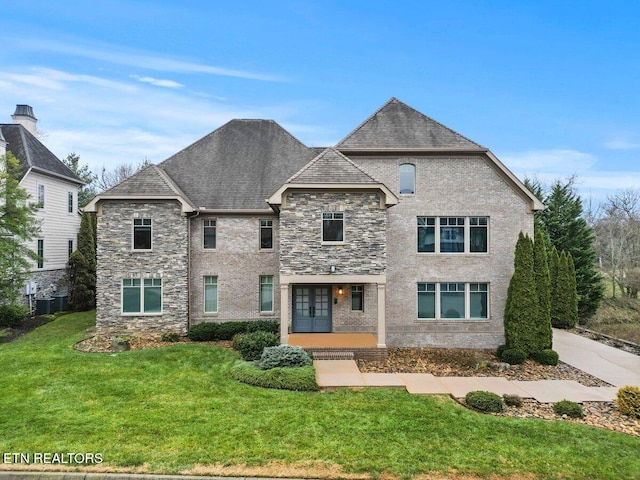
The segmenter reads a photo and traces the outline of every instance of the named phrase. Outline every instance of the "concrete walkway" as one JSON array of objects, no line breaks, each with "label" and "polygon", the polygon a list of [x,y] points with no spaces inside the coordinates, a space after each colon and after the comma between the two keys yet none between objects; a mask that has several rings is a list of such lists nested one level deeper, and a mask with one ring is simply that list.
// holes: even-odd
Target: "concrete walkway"
[{"label": "concrete walkway", "polygon": [[561,330],[554,329],[554,348],[558,353],[562,361],[615,386],[612,387],[586,387],[575,381],[557,380],[523,381],[510,381],[501,377],[436,377],[430,374],[382,373],[361,373],[353,360],[340,360],[314,361],[317,382],[322,387],[340,387],[391,386],[404,387],[410,394],[445,394],[463,398],[470,391],[481,390],[490,391],[500,395],[507,394],[516,394],[524,398],[532,398],[543,403],[554,403],[564,399],[578,402],[591,401],[614,401],[619,386],[627,385],[640,385],[640,357],[580,336]]}]

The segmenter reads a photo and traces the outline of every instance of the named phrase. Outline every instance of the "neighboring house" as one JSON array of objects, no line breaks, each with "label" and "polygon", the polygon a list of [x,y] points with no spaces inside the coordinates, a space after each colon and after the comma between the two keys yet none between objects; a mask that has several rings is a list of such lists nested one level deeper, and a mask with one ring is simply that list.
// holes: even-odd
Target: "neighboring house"
[{"label": "neighboring house", "polygon": [[273,319],[281,321],[281,341],[286,343],[291,332],[367,332],[376,335],[378,346],[402,346],[495,347],[504,342],[503,313],[518,232],[533,233],[533,213],[543,206],[490,151],[393,98],[335,146],[324,150],[305,146],[276,123],[268,120],[233,120],[158,165],[152,165],[95,198],[86,208],[98,213],[98,276],[97,327],[100,332],[147,331],[186,331],[191,324],[237,320]]},{"label": "neighboring house", "polygon": [[32,202],[38,205],[37,217],[40,224],[40,236],[28,243],[28,247],[42,257],[40,261],[33,263],[29,280],[38,286],[34,294],[36,298],[47,297],[59,291],[61,279],[64,275],[69,254],[75,250],[80,223],[77,205],[78,190],[84,184],[71,170],[40,142],[36,135],[37,120],[34,115],[32,107],[27,105],[17,105],[12,124],[0,124],[0,157],[9,151],[17,158],[21,166],[20,185],[29,193]]}]

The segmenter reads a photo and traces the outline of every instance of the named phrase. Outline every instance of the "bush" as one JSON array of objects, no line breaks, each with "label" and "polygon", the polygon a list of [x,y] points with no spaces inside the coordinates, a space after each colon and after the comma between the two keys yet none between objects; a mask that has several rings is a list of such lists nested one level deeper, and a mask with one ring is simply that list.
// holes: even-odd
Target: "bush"
[{"label": "bush", "polygon": [[542,365],[558,365],[559,357],[558,353],[551,349],[545,349],[540,351],[533,354],[532,357],[535,361]]},{"label": "bush", "polygon": [[164,342],[170,342],[174,343],[180,341],[180,333],[176,332],[167,332],[163,334],[162,333],[161,340]]},{"label": "bush", "polygon": [[502,361],[508,363],[512,365],[516,365],[523,364],[527,357],[527,355],[522,349],[516,348],[510,348],[502,351],[502,356],[500,357]]},{"label": "bush", "polygon": [[502,355],[504,351],[508,349],[508,346],[505,344],[501,344],[503,345],[498,346],[496,352],[496,356],[498,359],[502,359]]},{"label": "bush", "polygon": [[633,386],[624,386],[618,390],[616,398],[616,404],[619,410],[622,414],[637,418],[640,418],[640,388]]},{"label": "bush", "polygon": [[524,404],[523,400],[519,395],[515,394],[504,394],[503,397],[504,403],[508,406],[516,407],[519,408],[523,406]]},{"label": "bush", "polygon": [[218,335],[219,324],[206,322],[192,326],[189,330],[187,336],[190,340],[195,341],[213,341]]},{"label": "bush", "polygon": [[317,391],[319,388],[316,382],[315,375],[315,370],[312,365],[296,368],[285,368],[279,367],[267,370],[262,370],[256,367],[253,363],[249,362],[237,361],[230,371],[231,377],[238,381],[252,385],[267,388],[301,391]]},{"label": "bush", "polygon": [[259,331],[249,333],[236,335],[233,340],[233,347],[239,351],[244,360],[249,361],[258,360],[262,355],[264,348],[279,345],[279,339],[274,333]]},{"label": "bush", "polygon": [[18,326],[27,315],[28,315],[29,311],[27,306],[19,304],[2,304],[0,307],[0,327],[14,327]]},{"label": "bush", "polygon": [[553,411],[558,415],[566,415],[571,418],[583,418],[584,414],[581,405],[575,402],[566,400],[561,400],[563,401],[558,402],[553,405]]},{"label": "bush", "polygon": [[503,402],[501,397],[494,393],[486,391],[472,391],[467,394],[464,401],[471,407],[482,412],[490,412],[497,413],[503,411]]},{"label": "bush", "polygon": [[308,354],[300,347],[296,347],[288,345],[279,345],[265,348],[260,358],[256,363],[257,367],[263,370],[273,369],[279,367],[301,367],[311,365],[312,361]]},{"label": "bush", "polygon": [[218,323],[206,322],[195,325],[190,328],[187,337],[193,341],[209,341],[232,340],[234,336],[245,333],[249,333],[257,331],[262,331],[279,334],[279,322],[275,321],[270,321],[260,320],[258,321],[237,321]]}]

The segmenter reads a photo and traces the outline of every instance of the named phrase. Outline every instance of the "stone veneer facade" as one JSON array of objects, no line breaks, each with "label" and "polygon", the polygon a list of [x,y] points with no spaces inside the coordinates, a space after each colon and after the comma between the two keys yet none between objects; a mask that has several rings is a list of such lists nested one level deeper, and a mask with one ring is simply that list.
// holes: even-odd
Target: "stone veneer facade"
[{"label": "stone veneer facade", "polygon": [[[185,334],[188,326],[188,219],[181,214],[180,204],[174,201],[160,202],[111,201],[103,203],[101,212],[98,217],[97,316],[97,333],[156,332],[175,331]],[[162,314],[131,315],[121,313],[122,280],[129,278],[162,278]],[[132,240],[134,218],[152,218],[152,251],[133,251]]]}]

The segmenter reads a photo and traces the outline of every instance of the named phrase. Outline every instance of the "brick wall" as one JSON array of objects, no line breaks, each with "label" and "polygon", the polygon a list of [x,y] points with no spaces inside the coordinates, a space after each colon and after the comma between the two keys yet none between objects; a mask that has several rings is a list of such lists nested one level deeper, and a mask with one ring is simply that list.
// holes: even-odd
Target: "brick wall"
[{"label": "brick wall", "polygon": [[[388,209],[387,224],[387,300],[386,304],[387,346],[430,346],[492,348],[504,342],[503,315],[508,284],[513,272],[513,255],[519,231],[533,234],[533,216],[526,201],[482,155],[453,157],[436,156],[393,158],[356,157],[352,159],[374,178],[381,180],[400,198],[399,204]],[[489,254],[418,254],[416,216],[489,216]],[[489,282],[490,319],[482,320],[449,319],[445,320],[417,320],[417,282]],[[398,195],[398,166],[403,163],[416,164],[416,189],[414,195]]]},{"label": "brick wall", "polygon": [[[176,331],[185,333],[187,328],[188,282],[187,257],[187,219],[182,215],[178,202],[131,202],[105,201],[102,205],[102,213],[98,218],[97,315],[97,329],[100,334],[143,331],[149,332]],[[161,278],[163,291],[162,303],[163,315],[121,315],[121,300],[122,280],[128,278]],[[152,218],[152,251],[133,251],[132,246],[133,218]]]}]

